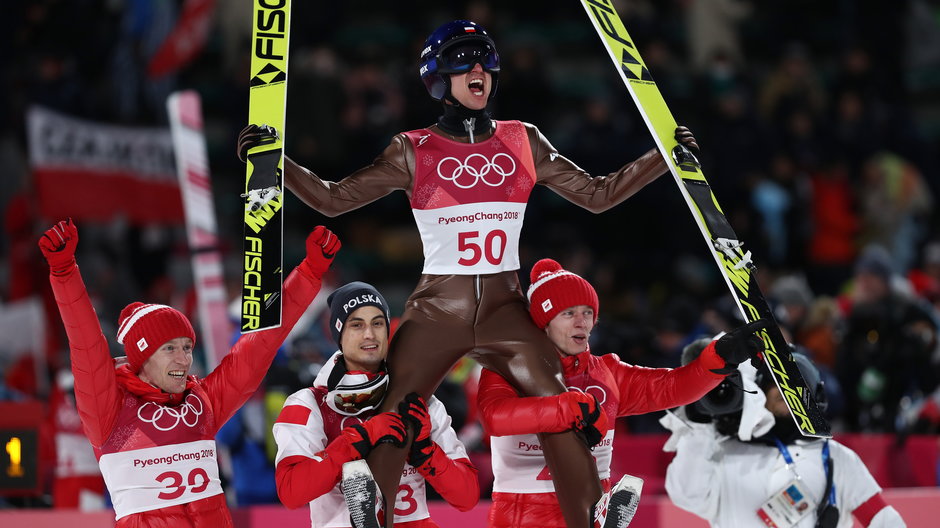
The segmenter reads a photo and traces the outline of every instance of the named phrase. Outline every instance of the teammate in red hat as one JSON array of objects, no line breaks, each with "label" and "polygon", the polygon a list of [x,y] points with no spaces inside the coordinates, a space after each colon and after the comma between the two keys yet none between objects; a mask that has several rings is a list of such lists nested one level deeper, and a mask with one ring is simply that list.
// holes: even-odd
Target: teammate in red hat
[{"label": "teammate in red hat", "polygon": [[[466,354],[501,374],[526,396],[546,396],[564,393],[559,364],[546,337],[530,323],[516,273],[519,266],[519,241],[529,195],[535,185],[543,185],[574,204],[596,213],[615,207],[667,171],[667,164],[655,148],[607,175],[593,177],[558,152],[535,125],[515,120],[493,120],[486,107],[496,92],[501,62],[493,39],[481,25],[469,20],[455,20],[439,26],[426,40],[420,54],[419,76],[433,99],[441,102],[443,113],[434,125],[397,134],[371,164],[340,180],[328,182],[285,156],[285,185],[305,203],[331,217],[359,208],[397,190],[406,192],[424,245],[424,270],[418,285],[408,301],[389,354],[389,367],[394,373],[382,410],[393,410],[411,391],[428,398],[454,364]],[[576,434],[565,432],[543,440],[568,523],[573,528],[587,528],[592,507],[603,494],[588,449]],[[367,459],[387,501],[395,496],[407,451],[379,445]],[[237,156],[244,161],[248,148],[270,140],[271,128],[252,123],[239,134]],[[687,127],[676,128],[676,140],[696,151],[697,143]],[[391,526],[393,515],[387,515],[386,526]]]},{"label": "teammate in red hat", "polygon": [[127,306],[120,315],[117,340],[124,345],[128,363],[116,366],[85,288],[74,256],[79,232],[71,220],[58,222],[41,237],[38,244],[50,267],[50,281],[69,340],[76,401],[84,431],[91,441],[114,506],[118,527],[233,527],[221,485],[214,437],[217,431],[256,390],[283,340],[319,290],[322,276],[342,244],[332,232],[318,225],[306,239],[306,257],[285,280],[281,327],[243,335],[215,370],[202,379],[189,374],[196,335],[187,317],[169,306],[136,302]]},{"label": "teammate in red hat", "polygon": [[[764,348],[755,333],[764,323],[759,321],[740,328],[711,343],[694,362],[675,369],[653,369],[623,363],[614,353],[599,357],[591,354],[588,342],[599,312],[598,296],[591,284],[581,277],[564,269],[554,260],[542,259],[532,267],[528,292],[530,317],[551,341],[561,361],[568,392],[552,397],[522,397],[499,373],[483,369],[478,395],[478,408],[484,428],[491,436],[492,461],[495,480],[488,526],[495,528],[562,528],[566,526],[542,450],[539,433],[557,433],[575,428],[600,405],[601,412],[594,422],[600,437],[592,452],[605,492],[611,491],[610,474],[615,419],[620,416],[646,413],[686,404],[697,400],[717,385],[740,362],[753,357]],[[618,520],[629,522],[624,517],[599,515],[595,518],[602,527],[619,527]]]}]

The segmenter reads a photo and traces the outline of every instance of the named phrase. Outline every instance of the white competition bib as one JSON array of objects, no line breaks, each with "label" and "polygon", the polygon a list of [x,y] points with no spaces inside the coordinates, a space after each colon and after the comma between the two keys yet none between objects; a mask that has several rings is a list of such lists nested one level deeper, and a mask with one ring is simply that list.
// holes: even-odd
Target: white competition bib
[{"label": "white competition bib", "polygon": [[200,440],[190,442],[105,454],[100,457],[99,464],[111,495],[117,519],[131,514],[194,501],[223,493],[219,477],[215,440]]},{"label": "white competition bib", "polygon": [[[555,491],[552,478],[544,456],[538,436],[533,434],[491,437],[492,464],[495,478],[493,488],[493,492],[518,493],[549,493]],[[614,430],[609,430],[605,437],[591,452],[597,466],[600,479],[610,478],[610,468]]]},{"label": "white competition bib", "polygon": [[425,129],[405,133],[412,145],[415,159],[410,204],[423,242],[425,262],[423,273],[437,275],[469,275],[490,274],[519,269],[518,246],[527,201],[537,180],[531,147],[525,126],[519,121],[498,121],[494,136],[477,143],[456,142]]},{"label": "white competition bib", "polygon": [[526,203],[510,202],[489,202],[485,203],[474,203],[424,210],[412,209],[424,246],[424,274],[447,275],[453,274],[462,275],[488,274],[519,269],[518,245],[526,207]]}]

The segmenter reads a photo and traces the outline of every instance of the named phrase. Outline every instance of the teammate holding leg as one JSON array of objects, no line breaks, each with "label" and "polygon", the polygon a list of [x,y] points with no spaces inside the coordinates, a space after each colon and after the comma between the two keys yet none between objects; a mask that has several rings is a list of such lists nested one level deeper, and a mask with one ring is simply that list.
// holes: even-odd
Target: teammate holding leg
[{"label": "teammate holding leg", "polygon": [[362,459],[380,443],[403,444],[406,424],[414,426],[415,436],[394,502],[397,528],[437,528],[428,513],[425,482],[430,483],[445,500],[461,511],[469,510],[478,502],[480,490],[476,471],[450,424],[451,420],[440,401],[431,395],[428,402],[412,393],[397,412],[375,412],[386,394],[389,380],[385,362],[389,336],[389,310],[384,298],[371,284],[353,282],[337,289],[328,298],[331,331],[339,349],[326,363],[311,387],[300,390],[288,397],[274,427],[274,436],[278,446],[276,478],[279,497],[286,506],[293,508],[310,503],[311,527],[349,527],[351,511],[374,509],[375,495],[362,492],[364,504],[348,509],[339,485],[344,463]]},{"label": "teammate holding leg", "polygon": [[[765,321],[757,321],[741,327],[709,344],[695,362],[675,369],[642,367],[623,363],[614,353],[599,357],[591,354],[588,342],[599,313],[598,298],[593,286],[581,277],[564,269],[554,260],[542,259],[533,266],[528,294],[531,318],[548,336],[560,358],[568,391],[558,396],[520,398],[516,390],[497,373],[484,369],[481,375],[478,399],[481,421],[490,435],[494,476],[493,499],[488,525],[493,528],[522,528],[532,526],[544,528],[565,528],[565,524],[536,433],[556,433],[573,428],[588,410],[600,405],[603,418],[597,421],[611,426],[592,452],[605,492],[610,490],[610,465],[613,454],[614,422],[617,417],[647,413],[693,402],[715,387],[738,363],[755,357],[764,347],[756,333],[765,326]],[[618,496],[619,489],[609,499],[609,514],[604,514],[604,528],[623,527],[632,517],[638,497]]]}]

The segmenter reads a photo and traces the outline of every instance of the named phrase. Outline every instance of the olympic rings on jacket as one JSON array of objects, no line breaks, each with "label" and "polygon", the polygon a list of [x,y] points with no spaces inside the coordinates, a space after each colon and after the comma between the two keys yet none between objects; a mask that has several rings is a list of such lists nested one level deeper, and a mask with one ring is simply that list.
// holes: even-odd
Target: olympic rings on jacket
[{"label": "olympic rings on jacket", "polygon": [[[507,176],[511,176],[516,171],[516,162],[511,156],[505,153],[496,153],[491,160],[481,153],[472,153],[462,161],[454,157],[447,157],[440,160],[437,167],[437,173],[443,180],[452,181],[458,188],[467,189],[475,187],[481,181],[488,186],[495,187],[503,184]],[[474,178],[472,183],[462,185],[458,180],[465,172]],[[492,172],[499,176],[499,180],[492,183],[486,178]],[[471,161],[475,158],[482,158],[482,164],[478,167],[471,165]],[[450,175],[446,177],[442,170],[447,162]],[[508,161],[499,161],[503,157]]]},{"label": "olympic rings on jacket", "polygon": [[604,387],[597,385],[591,385],[583,389],[578,387],[573,386],[569,386],[566,388],[570,391],[575,391],[584,393],[592,395],[596,397],[600,405],[602,405],[606,402],[607,398],[607,392]]},{"label": "olympic rings on jacket", "polygon": [[[139,408],[137,414],[139,419],[144,422],[151,423],[157,429],[161,431],[168,431],[173,429],[181,422],[190,427],[194,427],[198,422],[198,418],[204,411],[203,403],[195,394],[188,394],[181,405],[177,407],[169,407],[157,404],[153,402],[147,402]],[[145,417],[144,410],[150,408],[152,405],[154,409],[149,417]],[[165,414],[170,417],[158,424]],[[172,425],[165,425],[172,419]]]}]

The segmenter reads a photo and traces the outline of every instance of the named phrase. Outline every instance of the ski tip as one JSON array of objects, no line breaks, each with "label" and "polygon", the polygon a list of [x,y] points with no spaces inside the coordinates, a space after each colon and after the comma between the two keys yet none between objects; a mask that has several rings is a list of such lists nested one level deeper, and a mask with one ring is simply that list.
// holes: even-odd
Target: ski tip
[{"label": "ski tip", "polygon": [[630,475],[624,475],[614,488],[617,489],[624,489],[633,491],[637,496],[641,495],[644,482],[642,478]]},{"label": "ski tip", "polygon": [[355,460],[343,464],[342,472],[343,480],[362,477],[365,476],[372,480],[372,474],[367,462],[364,460]]}]

